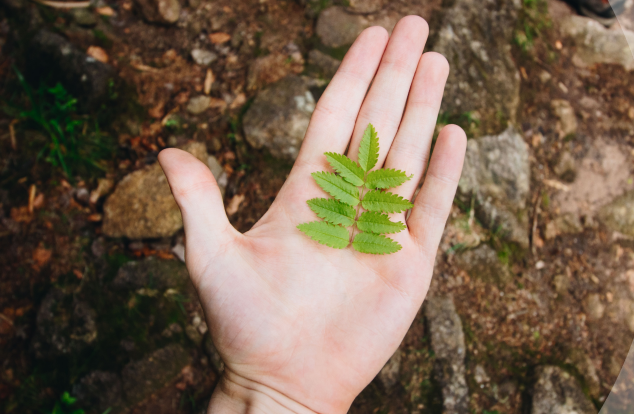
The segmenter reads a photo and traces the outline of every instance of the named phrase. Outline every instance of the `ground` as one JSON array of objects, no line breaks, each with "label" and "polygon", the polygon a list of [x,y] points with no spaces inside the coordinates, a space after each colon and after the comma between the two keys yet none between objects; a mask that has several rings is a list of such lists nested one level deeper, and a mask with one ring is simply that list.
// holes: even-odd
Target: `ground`
[{"label": "ground", "polygon": [[[114,186],[127,175],[155,163],[160,149],[201,141],[223,169],[226,179],[224,199],[231,223],[241,232],[248,231],[272,204],[292,165],[292,160],[274,158],[266,148],[254,149],[246,138],[241,120],[260,91],[286,76],[299,75],[319,79],[310,90],[316,101],[328,80],[328,68],[308,56],[319,49],[336,64],[348,46],[329,47],[315,33],[320,12],[332,6],[330,1],[224,0],[183,2],[177,23],[149,21],[138,4],[129,0],[95,2],[88,15],[15,0],[6,0],[0,7],[0,177],[0,405],[6,413],[51,412],[56,403],[93,413],[114,412],[201,413],[222,369],[175,246],[182,246],[182,231],[159,239],[110,237],[102,231],[105,203]],[[473,206],[456,201],[440,247],[430,295],[452,297],[462,324],[467,352],[465,360],[470,412],[530,413],[538,366],[555,364],[571,374],[597,409],[604,403],[629,350],[634,329],[634,236],[609,228],[601,219],[602,207],[634,186],[634,73],[614,62],[582,67],[574,62],[580,44],[559,32],[559,4],[525,0],[512,25],[508,46],[521,83],[515,127],[527,145],[530,167],[530,189],[523,213],[530,242],[526,249],[480,222]],[[443,385],[438,380],[428,321],[422,309],[400,347],[395,382],[377,377],[355,401],[350,413],[435,413],[443,411]],[[69,103],[69,97],[49,90],[58,80],[34,71],[38,56],[29,56],[30,40],[41,27],[60,34],[80,51],[107,61],[115,73],[102,100],[92,107],[79,97],[77,110],[51,109],[44,123],[22,113],[31,108],[27,88],[47,102]],[[359,27],[379,20],[389,27],[392,17],[414,12],[429,20],[432,31],[430,51],[452,2],[403,0],[396,2],[336,2]],[[470,113],[442,113],[438,123],[459,122],[471,139],[481,138],[483,121]],[[51,121],[78,125],[75,132],[66,131],[66,144],[59,151],[50,137]],[[497,263],[483,268],[469,261],[467,252],[490,248]],[[575,128],[555,108],[557,99],[570,106]],[[139,378],[155,378],[149,387],[128,387]],[[200,112],[191,104],[198,95],[207,97]],[[78,400],[72,404],[59,403],[65,391]],[[211,52],[206,63],[193,50]],[[355,7],[372,7],[378,9],[355,14]],[[175,362],[158,367],[161,358]],[[505,276],[491,278],[492,269]],[[508,119],[495,120],[506,128]]]}]

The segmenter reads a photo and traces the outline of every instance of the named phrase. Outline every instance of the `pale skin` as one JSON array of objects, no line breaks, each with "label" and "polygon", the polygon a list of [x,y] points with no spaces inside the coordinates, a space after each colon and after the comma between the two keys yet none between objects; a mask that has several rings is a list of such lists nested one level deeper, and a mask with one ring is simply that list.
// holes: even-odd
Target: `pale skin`
[{"label": "pale skin", "polygon": [[[208,413],[346,413],[356,396],[368,385],[399,346],[425,298],[431,279],[436,253],[453,200],[464,159],[466,136],[458,126],[448,125],[441,131],[430,160],[430,147],[449,67],[445,58],[437,53],[422,53],[428,34],[428,25],[421,17],[409,16],[399,21],[390,37],[384,28],[372,27],[363,31],[347,54],[342,65],[317,104],[298,157],[287,180],[268,212],[244,235],[235,230],[228,221],[219,188],[208,168],[193,156],[178,149],[166,149],[158,156],[183,216],[186,238],[186,263],[204,309],[212,338],[225,364],[225,372],[212,397]],[[355,160],[362,134],[369,122],[376,126],[380,139],[380,154],[377,167],[398,168],[415,177],[392,192],[411,200],[420,181],[424,181],[408,220],[404,213],[391,218],[405,222],[409,228],[393,236],[404,248],[393,255],[378,256],[358,253],[350,247],[340,250],[317,244],[298,231],[297,224],[318,219],[305,202],[314,197],[327,197],[309,175],[316,171],[330,171],[323,152],[346,152]]]}]

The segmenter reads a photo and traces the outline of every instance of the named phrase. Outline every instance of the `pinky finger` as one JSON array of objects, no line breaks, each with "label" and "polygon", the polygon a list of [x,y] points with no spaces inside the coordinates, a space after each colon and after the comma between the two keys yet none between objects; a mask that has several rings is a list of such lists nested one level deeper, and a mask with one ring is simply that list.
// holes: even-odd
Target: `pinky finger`
[{"label": "pinky finger", "polygon": [[415,200],[413,210],[408,222],[410,233],[421,249],[426,254],[435,255],[453,202],[459,179],[461,175],[466,149],[467,138],[464,132],[460,127],[453,125],[447,125],[439,134],[424,181],[422,188]]}]

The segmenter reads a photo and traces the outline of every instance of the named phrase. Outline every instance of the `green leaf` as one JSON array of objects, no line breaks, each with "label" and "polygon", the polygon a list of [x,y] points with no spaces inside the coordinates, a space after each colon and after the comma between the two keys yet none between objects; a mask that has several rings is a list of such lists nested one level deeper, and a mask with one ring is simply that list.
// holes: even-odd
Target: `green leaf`
[{"label": "green leaf", "polygon": [[337,200],[322,198],[316,198],[307,201],[307,204],[310,206],[311,210],[317,214],[317,216],[333,224],[339,224],[345,226],[351,226],[354,224],[355,212],[354,208]]},{"label": "green leaf", "polygon": [[378,160],[379,150],[379,139],[376,131],[373,125],[369,124],[365,131],[360,144],[358,156],[360,166],[367,172],[374,168]]},{"label": "green leaf", "polygon": [[357,226],[361,231],[379,234],[384,234],[397,233],[405,229],[407,227],[401,222],[392,222],[387,214],[383,214],[375,212],[364,212],[359,218],[357,222]]},{"label": "green leaf", "polygon": [[359,204],[359,188],[347,182],[342,178],[332,173],[322,172],[316,172],[311,174],[319,186],[326,192],[332,196],[348,205],[355,206]]},{"label": "green leaf", "polygon": [[377,254],[390,254],[401,250],[402,246],[393,240],[385,236],[371,233],[360,233],[355,236],[353,243],[354,249],[362,253]]},{"label": "green leaf", "polygon": [[392,169],[380,169],[369,173],[366,180],[366,187],[370,189],[381,189],[394,188],[399,186],[413,177],[413,175],[409,176],[403,171]]},{"label": "green leaf", "polygon": [[359,165],[346,156],[344,155],[331,152],[324,153],[325,154],[332,168],[336,171],[348,182],[356,186],[362,186],[364,183],[365,172]]},{"label": "green leaf", "polygon": [[77,400],[77,398],[72,397],[68,392],[64,392],[61,397],[61,400],[64,404],[69,405],[70,405],[74,404]]},{"label": "green leaf", "polygon": [[312,222],[304,223],[297,226],[300,231],[301,231],[312,239],[322,244],[338,249],[342,249],[348,246],[350,234],[346,228],[328,223],[323,221],[314,221]]},{"label": "green leaf", "polygon": [[402,197],[392,193],[375,190],[372,190],[367,193],[362,202],[363,208],[369,211],[393,213],[398,213],[412,208],[413,206],[410,202]]}]

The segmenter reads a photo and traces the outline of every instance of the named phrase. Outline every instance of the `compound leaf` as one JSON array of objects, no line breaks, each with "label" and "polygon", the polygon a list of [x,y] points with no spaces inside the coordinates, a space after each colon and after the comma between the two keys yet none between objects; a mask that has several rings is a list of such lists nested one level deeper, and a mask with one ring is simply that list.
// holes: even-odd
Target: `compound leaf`
[{"label": "compound leaf", "polygon": [[346,181],[356,186],[363,186],[365,173],[363,169],[356,163],[346,156],[344,155],[331,152],[325,153],[328,161],[334,170],[338,172]]},{"label": "compound leaf", "polygon": [[364,212],[359,218],[357,222],[357,226],[361,231],[379,234],[384,234],[397,233],[405,229],[407,227],[401,222],[392,222],[387,214],[383,214],[376,212]]},{"label": "compound leaf", "polygon": [[337,200],[322,198],[316,198],[307,201],[307,203],[316,215],[330,223],[335,224],[339,224],[345,226],[351,226],[354,224],[355,212],[354,208]]},{"label": "compound leaf", "polygon": [[360,233],[355,236],[353,243],[354,249],[362,253],[377,254],[387,254],[394,253],[401,250],[402,246],[395,241],[385,236],[371,233]]},{"label": "compound leaf", "polygon": [[412,208],[413,206],[410,202],[402,197],[392,193],[375,190],[372,190],[367,193],[362,202],[363,208],[369,211],[377,212],[398,213]]},{"label": "compound leaf", "polygon": [[321,172],[316,172],[311,174],[319,186],[326,192],[340,201],[351,206],[355,206],[359,204],[359,188],[347,182],[342,178],[333,173]]},{"label": "compound leaf", "polygon": [[365,186],[370,189],[381,189],[394,188],[399,186],[413,177],[413,175],[409,176],[403,171],[392,169],[378,169],[380,170],[373,171],[368,174]]},{"label": "compound leaf", "polygon": [[370,171],[376,164],[378,160],[379,150],[379,139],[376,131],[373,125],[369,124],[365,131],[360,144],[358,156],[360,166],[362,167],[365,172]]},{"label": "compound leaf", "polygon": [[312,239],[322,244],[338,249],[342,249],[348,246],[350,234],[346,228],[328,223],[323,221],[314,221],[312,222],[304,223],[297,226],[299,230]]}]

